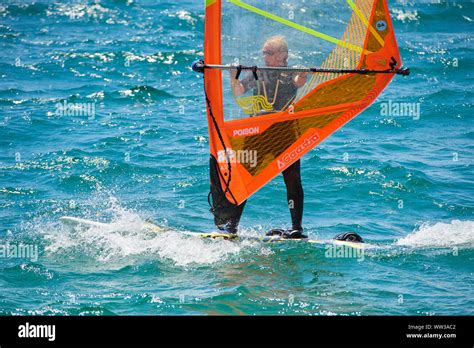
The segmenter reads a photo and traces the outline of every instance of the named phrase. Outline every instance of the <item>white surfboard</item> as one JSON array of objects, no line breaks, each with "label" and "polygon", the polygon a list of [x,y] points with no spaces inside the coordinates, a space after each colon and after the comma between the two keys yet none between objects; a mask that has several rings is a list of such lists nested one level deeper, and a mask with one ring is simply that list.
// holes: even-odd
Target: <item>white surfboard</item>
[{"label": "white surfboard", "polygon": [[[180,232],[190,236],[209,239],[240,240],[252,240],[265,243],[302,242],[306,242],[318,246],[325,246],[329,245],[344,246],[350,247],[356,249],[365,249],[374,247],[376,246],[370,244],[336,240],[330,239],[332,240],[301,239],[286,239],[279,236],[268,236],[256,237],[242,236],[216,232],[206,233],[184,232]],[[73,227],[96,228],[103,228],[111,226],[109,224],[76,217],[64,216],[59,220],[66,225]],[[170,230],[160,226],[150,221],[144,222],[143,227],[150,231],[157,233],[164,233]]]}]

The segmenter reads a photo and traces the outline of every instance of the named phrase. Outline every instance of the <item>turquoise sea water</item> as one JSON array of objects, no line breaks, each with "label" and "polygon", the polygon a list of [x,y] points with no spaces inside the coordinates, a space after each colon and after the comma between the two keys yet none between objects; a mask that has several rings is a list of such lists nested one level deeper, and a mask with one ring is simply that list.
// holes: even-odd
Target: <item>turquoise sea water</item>
[{"label": "turquoise sea water", "polygon": [[[149,315],[268,314],[355,315],[445,315],[474,313],[473,264],[474,255],[473,116],[473,3],[468,1],[442,1],[438,5],[422,1],[389,2],[404,63],[413,70],[408,78],[397,77],[372,106],[302,160],[302,174],[306,197],[304,227],[313,238],[329,238],[348,229],[360,233],[368,242],[382,245],[358,258],[328,258],[324,250],[308,244],[265,245],[254,242],[207,241],[182,235],[182,231],[212,231],[214,227],[208,205],[208,137],[201,77],[189,70],[191,62],[202,55],[204,9],[201,1],[98,1],[4,1],[0,6],[0,245],[0,315]],[[271,227],[290,227],[283,179],[278,177],[249,200],[243,217],[241,234],[259,235]],[[111,223],[107,228],[83,230],[64,227],[57,219],[65,214]],[[57,114],[57,103],[88,103],[95,106],[95,116]],[[13,257],[4,250],[20,245],[38,247],[39,257]],[[159,236],[141,228],[145,219],[153,219],[171,231]],[[411,103],[420,109],[412,115],[397,115],[392,103]]]}]

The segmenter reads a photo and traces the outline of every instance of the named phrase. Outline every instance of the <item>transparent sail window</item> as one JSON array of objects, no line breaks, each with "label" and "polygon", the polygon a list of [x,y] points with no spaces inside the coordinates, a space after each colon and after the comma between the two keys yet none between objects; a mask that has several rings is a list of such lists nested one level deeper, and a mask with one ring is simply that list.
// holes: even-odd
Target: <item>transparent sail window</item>
[{"label": "transparent sail window", "polygon": [[[283,2],[277,1],[247,0],[248,1],[222,0],[222,63],[249,66],[274,67],[315,67],[355,69],[360,57],[360,48],[363,44],[364,30],[361,19],[357,17],[347,0],[315,1],[308,2],[293,0]],[[235,79],[235,71],[222,71],[223,91],[225,119],[230,120],[245,118],[283,111],[312,91],[316,86],[333,77],[328,74],[305,74],[281,70],[279,71],[257,71],[257,79],[252,71],[242,71],[238,79]],[[364,16],[368,18],[373,0],[357,0],[353,2]],[[359,21],[356,28],[347,33],[349,22]],[[356,30],[361,32],[352,34]]]}]

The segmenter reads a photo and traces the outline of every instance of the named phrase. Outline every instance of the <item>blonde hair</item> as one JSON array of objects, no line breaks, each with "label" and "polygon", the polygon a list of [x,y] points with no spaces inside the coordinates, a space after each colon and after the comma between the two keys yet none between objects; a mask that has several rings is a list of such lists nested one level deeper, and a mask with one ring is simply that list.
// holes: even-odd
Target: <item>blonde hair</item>
[{"label": "blonde hair", "polygon": [[265,44],[270,43],[272,43],[276,44],[281,52],[288,52],[288,44],[284,36],[278,35],[277,36],[273,36],[267,39],[265,43]]},{"label": "blonde hair", "polygon": [[286,65],[288,64],[288,53],[289,49],[288,48],[288,44],[284,36],[278,35],[277,36],[273,36],[267,39],[264,45],[269,44],[273,44],[278,47],[278,51],[283,53],[286,54],[283,59],[284,59],[283,64]]}]

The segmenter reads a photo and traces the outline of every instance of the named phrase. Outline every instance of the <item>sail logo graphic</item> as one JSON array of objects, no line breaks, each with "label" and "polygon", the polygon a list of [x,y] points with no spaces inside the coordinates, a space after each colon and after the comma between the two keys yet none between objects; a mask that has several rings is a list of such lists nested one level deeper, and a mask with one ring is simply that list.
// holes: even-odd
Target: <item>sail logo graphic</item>
[{"label": "sail logo graphic", "polygon": [[376,23],[376,27],[378,31],[382,31],[381,32],[386,30],[387,28],[387,24],[384,20],[380,20]]},{"label": "sail logo graphic", "polygon": [[234,129],[233,131],[233,135],[234,137],[239,136],[244,136],[258,134],[260,131],[260,127],[256,126],[257,127],[252,127],[241,129]]},{"label": "sail logo graphic", "polygon": [[297,158],[301,157],[302,154],[316,144],[320,139],[319,133],[314,133],[314,134],[304,139],[303,143],[290,152],[283,155],[282,158],[277,161],[278,169],[282,169],[286,167],[293,161]]}]

